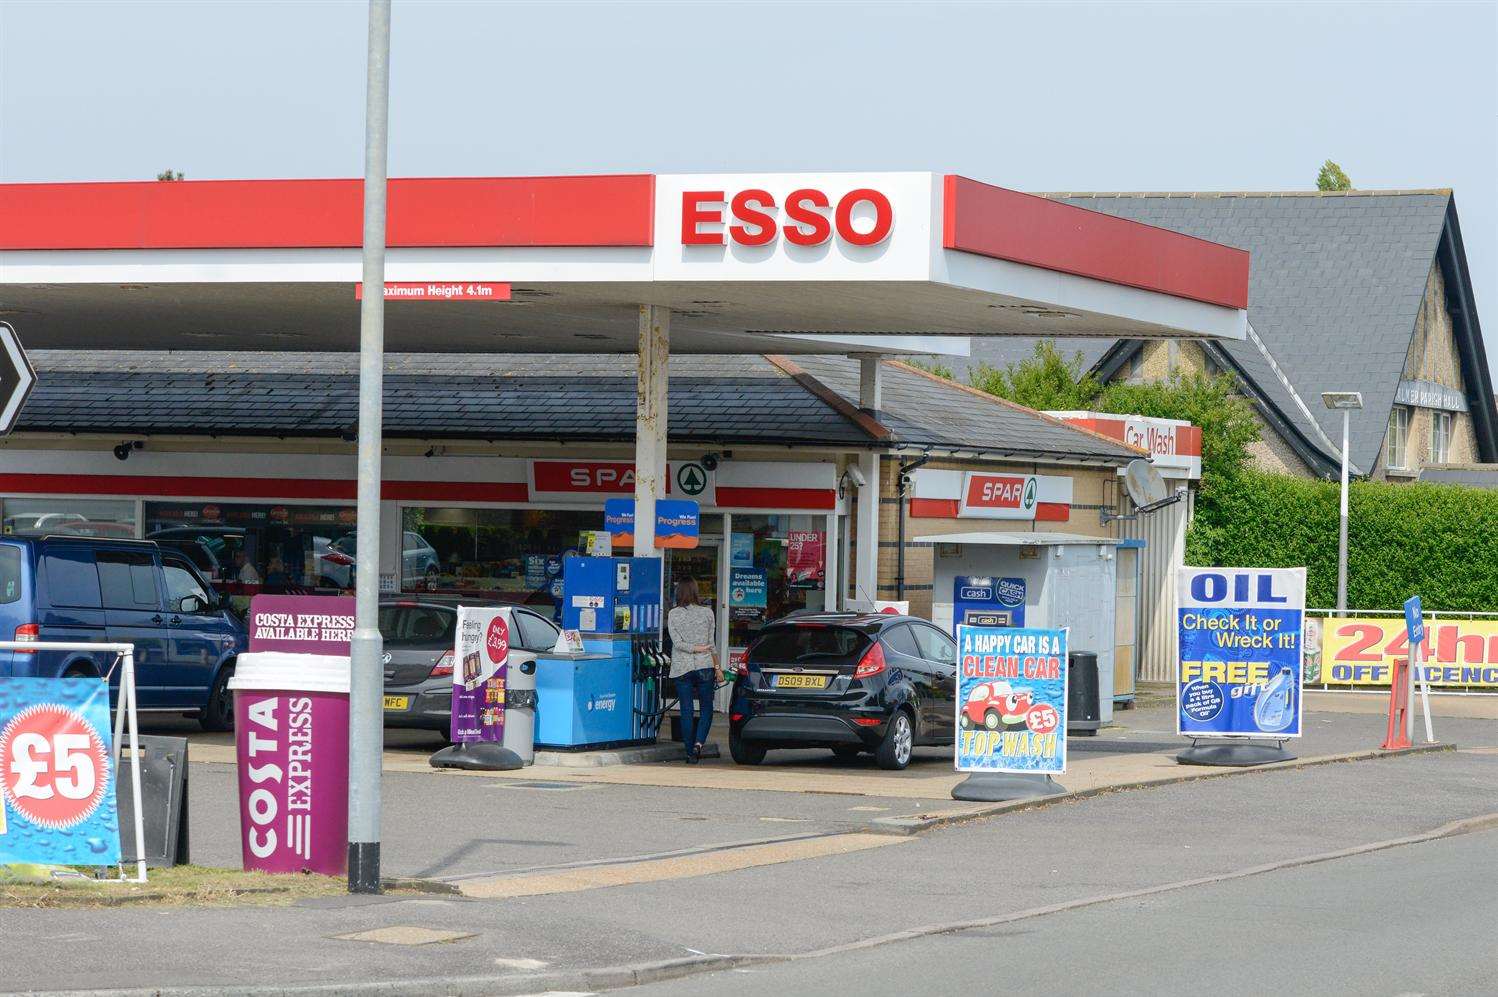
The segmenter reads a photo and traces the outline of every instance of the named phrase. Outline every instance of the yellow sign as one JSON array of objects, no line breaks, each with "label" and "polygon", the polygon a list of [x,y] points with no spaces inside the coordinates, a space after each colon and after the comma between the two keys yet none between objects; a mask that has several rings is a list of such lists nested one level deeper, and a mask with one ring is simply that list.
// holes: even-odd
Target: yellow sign
[{"label": "yellow sign", "polygon": [[[1318,678],[1313,678],[1308,667],[1307,683],[1321,682],[1336,685],[1389,686],[1394,661],[1410,657],[1404,619],[1328,618],[1320,621],[1323,628]],[[1498,620],[1441,620],[1426,618],[1425,671],[1431,685],[1498,688]]]}]

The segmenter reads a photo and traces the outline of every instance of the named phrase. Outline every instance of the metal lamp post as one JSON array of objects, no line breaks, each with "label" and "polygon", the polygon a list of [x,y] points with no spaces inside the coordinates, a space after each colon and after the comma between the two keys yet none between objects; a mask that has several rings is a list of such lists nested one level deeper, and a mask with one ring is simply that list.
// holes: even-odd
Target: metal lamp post
[{"label": "metal lamp post", "polygon": [[1338,570],[1337,609],[1338,616],[1345,615],[1347,599],[1347,586],[1349,491],[1349,432],[1351,411],[1363,409],[1361,392],[1331,392],[1322,392],[1323,403],[1329,409],[1342,411],[1341,475]]}]

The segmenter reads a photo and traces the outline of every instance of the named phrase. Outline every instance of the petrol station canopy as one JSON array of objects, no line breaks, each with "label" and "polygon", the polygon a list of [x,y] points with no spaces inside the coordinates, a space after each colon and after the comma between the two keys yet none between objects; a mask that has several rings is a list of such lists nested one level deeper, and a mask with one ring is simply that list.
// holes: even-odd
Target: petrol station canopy
[{"label": "petrol station canopy", "polygon": [[[387,301],[385,345],[389,352],[632,353],[639,347],[639,305],[669,307],[672,353],[965,353],[968,336],[1041,336],[1245,338],[1249,261],[1246,251],[948,174],[885,173],[625,175],[556,177],[391,179],[385,280],[393,284],[487,286],[487,297]],[[362,180],[333,179],[29,184],[0,184],[0,316],[16,326],[28,348],[349,351],[358,349]]]}]

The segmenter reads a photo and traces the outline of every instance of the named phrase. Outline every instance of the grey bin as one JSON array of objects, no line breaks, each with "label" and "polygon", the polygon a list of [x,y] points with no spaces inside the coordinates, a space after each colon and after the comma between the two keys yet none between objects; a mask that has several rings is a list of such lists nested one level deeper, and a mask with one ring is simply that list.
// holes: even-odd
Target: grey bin
[{"label": "grey bin", "polygon": [[532,660],[524,662],[509,670],[502,746],[515,753],[525,765],[533,764],[535,757],[534,739],[536,719],[537,687],[536,662]]}]

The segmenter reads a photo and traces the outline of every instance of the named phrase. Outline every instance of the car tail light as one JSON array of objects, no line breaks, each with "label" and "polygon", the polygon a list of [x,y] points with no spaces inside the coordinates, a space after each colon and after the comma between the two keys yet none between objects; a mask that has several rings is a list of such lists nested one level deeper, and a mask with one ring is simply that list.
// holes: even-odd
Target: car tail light
[{"label": "car tail light", "polygon": [[856,725],[868,727],[876,726],[882,722],[882,718],[876,717],[856,717],[852,720]]},{"label": "car tail light", "polygon": [[354,563],[353,558],[333,550],[322,555],[323,559],[339,565],[348,565]]},{"label": "car tail light", "polygon": [[430,677],[436,677],[451,676],[454,670],[453,666],[454,656],[453,651],[447,650],[442,655],[432,669],[430,673]]},{"label": "car tail light", "polygon": [[873,676],[884,672],[886,667],[886,660],[880,642],[876,640],[858,663],[854,675],[855,680]]},{"label": "car tail light", "polygon": [[744,714],[740,713],[730,713],[730,721],[735,723],[744,720]]},{"label": "car tail light", "polygon": [[[30,642],[40,640],[40,628],[38,623],[27,623],[16,626],[13,640],[20,642]],[[30,654],[35,652],[27,650],[20,650],[14,653]]]}]

